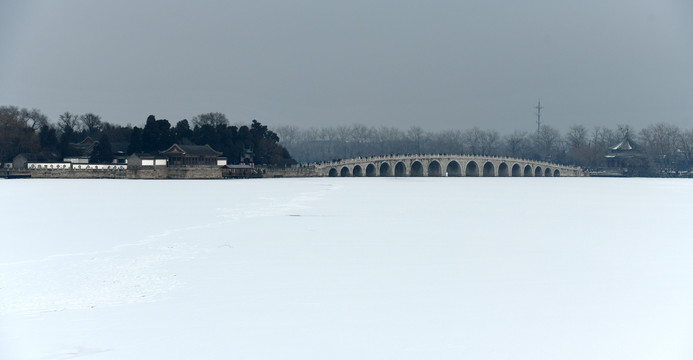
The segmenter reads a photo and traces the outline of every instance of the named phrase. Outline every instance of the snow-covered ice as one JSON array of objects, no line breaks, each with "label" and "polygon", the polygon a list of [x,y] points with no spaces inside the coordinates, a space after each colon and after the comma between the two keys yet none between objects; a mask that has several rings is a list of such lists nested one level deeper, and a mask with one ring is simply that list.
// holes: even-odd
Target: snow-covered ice
[{"label": "snow-covered ice", "polygon": [[675,179],[516,178],[307,178],[221,181],[43,180],[0,180],[0,359],[432,359],[693,359],[693,181]]}]

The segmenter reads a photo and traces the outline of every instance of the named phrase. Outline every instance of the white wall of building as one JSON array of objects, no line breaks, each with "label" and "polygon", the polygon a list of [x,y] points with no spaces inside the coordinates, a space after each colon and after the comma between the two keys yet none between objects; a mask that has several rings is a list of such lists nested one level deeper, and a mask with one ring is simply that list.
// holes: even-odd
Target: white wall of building
[{"label": "white wall of building", "polygon": [[76,170],[126,170],[128,165],[123,164],[73,164],[73,169]]},{"label": "white wall of building", "polygon": [[59,163],[52,163],[34,162],[30,162],[32,163],[27,163],[27,168],[30,169],[70,169],[72,165],[71,163],[65,163],[67,162]]},{"label": "white wall of building", "polygon": [[69,162],[75,164],[88,164],[89,162],[89,158],[83,157],[66,157],[65,159],[64,157],[64,162]]}]

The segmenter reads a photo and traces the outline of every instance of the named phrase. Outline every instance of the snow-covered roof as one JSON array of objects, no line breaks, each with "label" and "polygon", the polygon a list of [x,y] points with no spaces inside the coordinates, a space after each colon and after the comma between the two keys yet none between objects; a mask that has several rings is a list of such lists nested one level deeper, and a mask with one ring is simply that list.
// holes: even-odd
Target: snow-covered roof
[{"label": "snow-covered roof", "polygon": [[629,138],[625,138],[625,139],[615,146],[610,148],[612,149],[610,150],[621,151],[631,150],[635,149]]}]

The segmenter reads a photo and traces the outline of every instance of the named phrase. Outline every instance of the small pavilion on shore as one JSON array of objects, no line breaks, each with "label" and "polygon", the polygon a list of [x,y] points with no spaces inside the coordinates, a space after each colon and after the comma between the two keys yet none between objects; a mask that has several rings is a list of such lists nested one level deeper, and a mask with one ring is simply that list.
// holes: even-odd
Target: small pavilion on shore
[{"label": "small pavilion on shore", "polygon": [[605,156],[608,169],[619,171],[626,175],[634,175],[640,172],[646,165],[646,156],[637,144],[633,143],[627,133],[623,140],[618,144],[609,149],[609,153]]}]

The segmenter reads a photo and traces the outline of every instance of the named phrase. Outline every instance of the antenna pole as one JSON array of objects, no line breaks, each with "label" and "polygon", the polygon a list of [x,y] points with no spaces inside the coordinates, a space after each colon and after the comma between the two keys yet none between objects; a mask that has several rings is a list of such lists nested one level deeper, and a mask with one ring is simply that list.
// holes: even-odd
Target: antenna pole
[{"label": "antenna pole", "polygon": [[538,99],[538,105],[536,106],[537,112],[537,135],[540,135],[541,119],[541,109],[543,109],[543,105],[542,107],[541,104],[540,99]]}]

